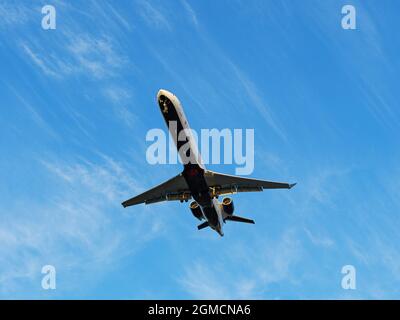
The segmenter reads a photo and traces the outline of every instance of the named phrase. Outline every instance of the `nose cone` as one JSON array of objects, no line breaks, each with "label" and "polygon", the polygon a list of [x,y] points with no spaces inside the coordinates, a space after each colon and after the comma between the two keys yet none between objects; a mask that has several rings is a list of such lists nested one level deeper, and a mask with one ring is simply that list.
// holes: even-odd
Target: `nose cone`
[{"label": "nose cone", "polygon": [[[157,100],[159,104],[165,102],[163,101],[168,100],[172,102],[172,103],[177,109],[181,109],[180,101],[178,99],[174,94],[169,91],[164,89],[160,89],[157,94]],[[168,99],[165,99],[166,98]]]},{"label": "nose cone", "polygon": [[158,102],[160,99],[160,97],[164,96],[171,100],[172,100],[171,98],[175,96],[170,92],[169,91],[164,89],[160,89],[157,94],[157,98]]}]

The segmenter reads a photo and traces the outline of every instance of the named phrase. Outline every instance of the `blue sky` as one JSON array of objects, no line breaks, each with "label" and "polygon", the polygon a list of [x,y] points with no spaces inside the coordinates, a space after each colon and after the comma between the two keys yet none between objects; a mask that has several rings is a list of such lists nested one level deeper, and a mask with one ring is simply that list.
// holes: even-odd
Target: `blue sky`
[{"label": "blue sky", "polygon": [[[266,298],[270,299],[351,298],[398,298],[400,283],[400,215],[399,88],[398,84],[400,39],[397,1],[188,1],[8,1],[0,0],[0,94],[1,98],[0,141],[2,153],[0,161],[0,298],[124,298],[178,298]],[[120,202],[177,174],[181,169],[180,164],[152,166],[146,162],[146,133],[150,128],[165,128],[154,97],[159,88],[169,89],[180,98],[192,128],[255,128],[255,164],[254,177],[299,183],[294,189],[234,195],[235,209],[238,214],[255,219],[256,225],[226,224],[223,239],[210,230],[196,231],[197,221],[192,217],[186,203],[166,203],[122,209]],[[57,290],[44,291],[41,287],[41,267],[48,264],[55,265],[57,272]],[[353,4],[357,11],[357,30],[341,29],[341,7],[346,4]],[[45,31],[41,27],[41,6],[53,4],[57,11],[57,29]],[[349,264],[357,269],[357,290],[344,290],[341,286],[341,267]],[[208,165],[211,170],[234,174],[234,165]]]}]

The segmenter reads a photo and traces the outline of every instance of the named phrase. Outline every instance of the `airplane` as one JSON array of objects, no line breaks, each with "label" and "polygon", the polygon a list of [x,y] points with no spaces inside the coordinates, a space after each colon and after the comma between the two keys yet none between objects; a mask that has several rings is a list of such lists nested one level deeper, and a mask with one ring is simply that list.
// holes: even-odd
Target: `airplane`
[{"label": "airplane", "polygon": [[[191,133],[189,125],[180,102],[174,94],[161,88],[157,95],[157,102],[179,154],[182,159],[189,159],[189,161],[181,161],[185,164],[183,171],[176,176],[157,186],[128,200],[122,202],[123,208],[139,204],[150,204],[158,202],[178,200],[182,202],[193,199],[189,206],[194,217],[203,222],[198,226],[198,230],[208,227],[216,231],[219,235],[223,236],[223,224],[227,221],[231,221],[254,224],[253,220],[234,215],[234,207],[232,198],[226,196],[220,203],[217,197],[244,192],[262,191],[266,189],[291,189],[296,183],[291,184],[254,179],[214,172],[206,169],[202,161],[196,144]],[[187,148],[182,148],[185,144]]]}]

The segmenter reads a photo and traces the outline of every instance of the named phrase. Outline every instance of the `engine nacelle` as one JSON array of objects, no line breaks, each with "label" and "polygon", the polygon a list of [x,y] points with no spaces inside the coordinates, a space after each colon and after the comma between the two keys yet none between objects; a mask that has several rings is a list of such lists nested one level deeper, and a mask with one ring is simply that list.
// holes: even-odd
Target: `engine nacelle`
[{"label": "engine nacelle", "polygon": [[200,220],[204,219],[203,218],[203,215],[201,209],[199,205],[196,201],[192,201],[190,204],[190,209],[194,217],[195,217]]},{"label": "engine nacelle", "polygon": [[233,200],[231,198],[227,197],[225,198],[224,198],[222,202],[222,206],[224,211],[227,215],[232,215],[234,211],[234,209]]}]

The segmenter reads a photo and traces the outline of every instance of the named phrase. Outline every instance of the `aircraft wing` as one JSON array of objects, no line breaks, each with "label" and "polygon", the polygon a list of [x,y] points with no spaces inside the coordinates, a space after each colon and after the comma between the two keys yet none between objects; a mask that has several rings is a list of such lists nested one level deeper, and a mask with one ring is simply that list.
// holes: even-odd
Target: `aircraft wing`
[{"label": "aircraft wing", "polygon": [[216,195],[225,194],[229,194],[241,192],[263,191],[265,189],[289,189],[296,185],[296,183],[293,184],[277,182],[268,181],[242,177],[238,176],[223,174],[211,171],[206,171],[205,176],[207,183],[212,189]]},{"label": "aircraft wing", "polygon": [[175,200],[187,200],[191,198],[191,194],[189,190],[185,180],[181,173],[173,178],[149,190],[130,199],[123,202],[122,205],[126,207],[143,203],[148,204],[164,201]]}]

